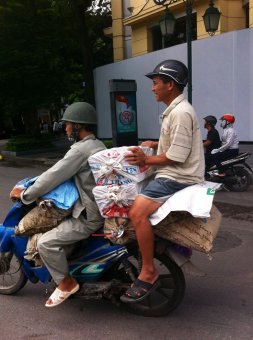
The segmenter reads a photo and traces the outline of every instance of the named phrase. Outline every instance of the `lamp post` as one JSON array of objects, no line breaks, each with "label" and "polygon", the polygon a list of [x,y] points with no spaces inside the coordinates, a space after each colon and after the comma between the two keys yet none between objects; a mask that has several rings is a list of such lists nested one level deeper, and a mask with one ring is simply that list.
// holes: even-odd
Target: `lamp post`
[{"label": "lamp post", "polygon": [[[185,4],[186,16],[186,30],[187,52],[188,76],[188,101],[192,104],[192,19],[192,12],[194,0],[182,0]],[[168,38],[174,34],[175,21],[176,21],[174,16],[169,10],[168,6],[172,4],[176,3],[181,0],[153,0],[156,5],[161,5],[165,6],[165,10],[159,22],[162,34],[164,38]],[[205,13],[203,17],[206,31],[211,35],[214,35],[216,30],[218,29],[219,21],[221,13],[214,6],[213,0],[211,0],[208,8]]]}]

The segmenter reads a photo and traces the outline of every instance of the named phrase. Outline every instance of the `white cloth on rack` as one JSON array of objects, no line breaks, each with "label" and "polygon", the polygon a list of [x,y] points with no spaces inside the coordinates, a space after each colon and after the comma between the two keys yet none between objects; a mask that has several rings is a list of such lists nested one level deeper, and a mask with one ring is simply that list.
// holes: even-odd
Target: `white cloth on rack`
[{"label": "white cloth on rack", "polygon": [[152,225],[156,225],[166,217],[170,212],[175,211],[185,211],[189,212],[192,216],[202,218],[206,218],[210,217],[210,212],[212,207],[214,195],[216,190],[220,188],[221,184],[207,181],[187,187],[177,192],[170,197],[163,205],[159,207],[157,211],[150,216],[150,221]]}]

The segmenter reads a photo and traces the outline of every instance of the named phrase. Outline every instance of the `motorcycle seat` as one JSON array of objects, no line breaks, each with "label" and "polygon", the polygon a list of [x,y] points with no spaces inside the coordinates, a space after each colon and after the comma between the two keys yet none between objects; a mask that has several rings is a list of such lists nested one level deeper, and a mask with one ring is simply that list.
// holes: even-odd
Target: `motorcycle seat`
[{"label": "motorcycle seat", "polygon": [[235,158],[241,158],[244,157],[242,158],[250,156],[252,154],[248,152],[242,152],[244,153],[239,153],[237,157]]},{"label": "motorcycle seat", "polygon": [[232,163],[237,163],[243,161],[250,156],[250,153],[248,152],[243,152],[245,153],[241,153],[236,156],[237,157],[233,157],[227,158],[228,159],[222,161],[221,164],[224,165]]}]

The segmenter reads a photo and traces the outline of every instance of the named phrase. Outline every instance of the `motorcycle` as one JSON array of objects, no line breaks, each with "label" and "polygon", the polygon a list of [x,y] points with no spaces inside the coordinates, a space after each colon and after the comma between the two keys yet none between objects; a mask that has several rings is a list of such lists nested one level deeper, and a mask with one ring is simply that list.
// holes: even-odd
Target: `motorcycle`
[{"label": "motorcycle", "polygon": [[[104,237],[100,230],[88,239],[80,242],[68,259],[70,274],[80,283],[80,289],[74,296],[89,299],[107,299],[119,306],[123,305],[131,312],[145,316],[161,316],[169,313],[179,306],[184,296],[185,290],[185,278],[181,267],[190,263],[191,252],[188,248],[182,247],[156,236],[155,241],[155,252],[154,256],[156,265],[160,272],[160,286],[152,291],[140,301],[128,303],[122,303],[119,298],[137,277],[142,264],[137,242],[133,241],[128,244],[113,244],[110,239]],[[24,205],[19,202],[15,202],[9,211],[4,221],[0,226],[0,294],[14,294],[21,290],[28,281],[34,284],[38,282],[46,284],[52,280],[46,266],[35,266],[33,262],[26,259],[25,254],[28,237],[15,235],[15,227],[23,217],[34,205]],[[122,235],[112,235],[117,238]]]},{"label": "motorcycle", "polygon": [[247,164],[246,160],[252,153],[246,152],[238,155],[239,156],[222,161],[221,163],[224,168],[225,176],[223,177],[218,176],[218,171],[215,165],[211,166],[207,171],[205,176],[206,180],[218,183],[222,183],[224,188],[229,191],[242,192],[247,190],[252,183],[253,173],[251,167]]}]

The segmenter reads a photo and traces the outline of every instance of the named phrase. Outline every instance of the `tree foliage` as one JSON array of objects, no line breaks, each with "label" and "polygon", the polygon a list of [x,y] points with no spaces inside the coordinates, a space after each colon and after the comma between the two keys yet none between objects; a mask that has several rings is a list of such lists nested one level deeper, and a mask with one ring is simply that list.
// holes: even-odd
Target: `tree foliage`
[{"label": "tree foliage", "polygon": [[112,61],[112,54],[111,41],[103,35],[103,28],[111,25],[109,1],[73,0],[0,0],[0,87],[1,95],[0,99],[1,117],[0,124],[11,122],[17,123],[21,115],[27,131],[33,131],[37,121],[37,109],[43,107],[57,110],[62,104],[62,97],[66,104],[76,100],[86,100],[94,103],[93,74],[93,68]]}]

